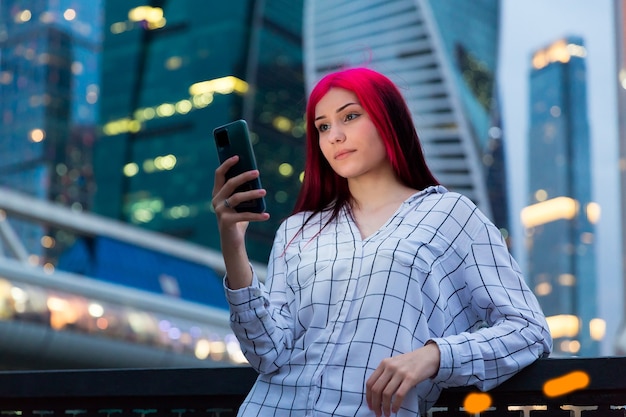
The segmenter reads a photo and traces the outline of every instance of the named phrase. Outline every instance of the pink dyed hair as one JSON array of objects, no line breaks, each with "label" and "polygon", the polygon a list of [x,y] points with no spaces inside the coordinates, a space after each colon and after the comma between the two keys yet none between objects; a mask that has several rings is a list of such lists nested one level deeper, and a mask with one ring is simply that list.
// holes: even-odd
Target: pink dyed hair
[{"label": "pink dyed hair", "polygon": [[438,183],[426,163],[416,129],[404,98],[394,83],[382,74],[367,68],[352,68],[338,71],[327,75],[318,82],[310,94],[306,110],[306,155],[304,180],[293,213],[308,211],[315,213],[330,209],[334,210],[331,220],[336,217],[342,207],[350,201],[350,195],[346,179],[336,174],[325,159],[319,147],[319,135],[314,123],[316,105],[331,88],[341,88],[353,92],[373,122],[383,142],[390,162],[399,179],[407,186],[420,190]]}]

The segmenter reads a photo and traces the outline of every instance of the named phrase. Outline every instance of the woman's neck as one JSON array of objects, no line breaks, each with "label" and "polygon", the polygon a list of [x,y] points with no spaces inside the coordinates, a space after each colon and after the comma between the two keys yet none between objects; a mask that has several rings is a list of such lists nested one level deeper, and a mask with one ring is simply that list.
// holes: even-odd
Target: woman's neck
[{"label": "woman's neck", "polygon": [[351,197],[351,207],[353,211],[360,211],[364,213],[373,212],[390,205],[398,205],[404,201],[417,191],[403,184],[396,178],[386,178],[378,177],[373,179],[365,181],[360,179],[358,180],[349,180],[349,186]]},{"label": "woman's neck", "polygon": [[384,183],[371,184],[367,187],[351,187],[352,199],[350,204],[352,217],[360,233],[362,239],[366,238],[378,231],[391,217],[406,200],[417,191],[398,182]]}]

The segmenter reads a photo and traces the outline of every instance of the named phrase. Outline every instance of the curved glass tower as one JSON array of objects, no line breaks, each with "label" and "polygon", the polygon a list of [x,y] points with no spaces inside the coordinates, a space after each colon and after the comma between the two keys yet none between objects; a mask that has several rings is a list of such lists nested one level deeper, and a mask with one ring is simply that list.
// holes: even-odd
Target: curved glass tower
[{"label": "curved glass tower", "polygon": [[496,125],[499,119],[495,88],[499,19],[499,1],[485,0],[470,2],[415,0],[370,0],[340,3],[324,0],[307,0],[305,4],[304,34],[306,79],[309,86],[325,74],[340,67],[364,65],[384,73],[397,83],[407,100],[419,133],[429,165],[440,182],[450,189],[461,192],[471,198],[501,228],[507,228],[507,206],[504,191],[504,166],[502,162],[501,129]]}]

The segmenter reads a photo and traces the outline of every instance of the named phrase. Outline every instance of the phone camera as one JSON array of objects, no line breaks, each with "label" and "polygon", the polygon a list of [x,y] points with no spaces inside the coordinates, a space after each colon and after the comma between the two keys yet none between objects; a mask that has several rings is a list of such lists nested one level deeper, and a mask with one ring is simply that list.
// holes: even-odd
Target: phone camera
[{"label": "phone camera", "polygon": [[226,147],[230,144],[229,143],[228,133],[226,129],[221,129],[215,133],[216,140],[217,146],[221,148]]}]

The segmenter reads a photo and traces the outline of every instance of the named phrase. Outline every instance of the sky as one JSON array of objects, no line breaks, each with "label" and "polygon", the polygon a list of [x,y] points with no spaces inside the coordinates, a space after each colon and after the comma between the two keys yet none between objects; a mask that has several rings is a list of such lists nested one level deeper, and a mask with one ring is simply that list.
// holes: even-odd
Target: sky
[{"label": "sky", "polygon": [[[530,59],[532,53],[565,36],[581,36],[587,49],[588,110],[591,138],[591,151],[593,199],[601,205],[602,216],[596,230],[596,255],[599,316],[607,321],[607,338],[601,349],[601,355],[612,355],[616,332],[622,326],[620,314],[624,309],[623,282],[620,259],[621,249],[619,198],[616,81],[614,43],[613,0],[502,0],[502,10],[499,79],[502,96],[505,144],[508,167],[509,190],[524,190],[510,193],[510,205],[513,213],[518,213],[526,205],[527,185],[527,165],[528,115]],[[521,267],[525,271],[522,239],[516,239],[512,250]],[[519,215],[513,214],[511,220],[514,236],[523,236]]]}]

